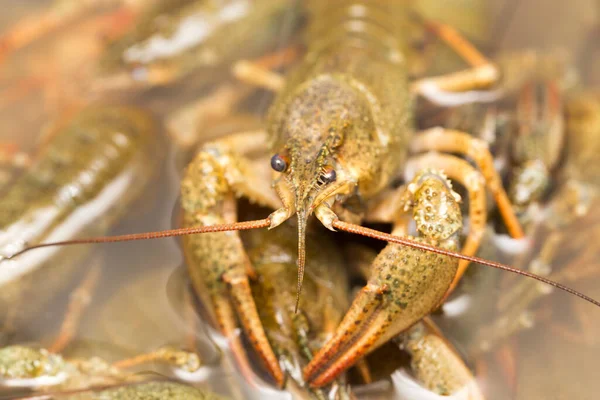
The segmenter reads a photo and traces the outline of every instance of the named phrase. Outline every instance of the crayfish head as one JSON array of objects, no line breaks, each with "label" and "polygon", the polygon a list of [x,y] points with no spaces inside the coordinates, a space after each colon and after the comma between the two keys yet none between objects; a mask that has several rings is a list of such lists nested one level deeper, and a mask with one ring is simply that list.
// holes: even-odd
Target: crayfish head
[{"label": "crayfish head", "polygon": [[299,248],[299,282],[301,281],[304,259],[304,232],[308,218],[313,212],[327,228],[332,229],[332,222],[337,218],[331,209],[335,202],[355,193],[358,183],[373,175],[376,168],[370,168],[375,144],[380,142],[372,138],[375,127],[370,111],[370,104],[363,92],[344,79],[331,75],[324,75],[305,84],[290,93],[283,93],[281,100],[270,112],[269,123],[274,138],[271,146],[277,153],[271,158],[271,165],[275,173],[274,187],[284,206],[270,216],[271,228],[278,225],[296,213],[298,218]]},{"label": "crayfish head", "polygon": [[342,168],[335,168],[339,165],[335,162],[335,156],[325,144],[314,158],[301,158],[297,155],[290,157],[285,154],[275,154],[271,160],[271,165],[278,174],[274,182],[274,187],[284,206],[270,215],[271,228],[278,226],[293,215],[297,214],[298,238],[298,282],[297,295],[299,296],[302,284],[305,261],[305,232],[308,219],[313,212],[317,211],[317,216],[330,230],[332,221],[337,218],[330,208],[337,197],[346,195],[357,185]]},{"label": "crayfish head", "polygon": [[326,128],[327,132],[319,146],[313,140],[305,141],[297,138],[291,140],[286,149],[272,157],[271,165],[275,172],[274,187],[283,204],[281,208],[270,215],[271,224],[270,228],[274,228],[296,214],[298,219],[298,297],[301,290],[305,260],[305,232],[307,221],[311,214],[315,213],[328,229],[333,229],[331,223],[337,218],[331,209],[336,200],[352,193],[356,187],[356,181],[339,160],[338,152],[340,139],[334,129]]}]

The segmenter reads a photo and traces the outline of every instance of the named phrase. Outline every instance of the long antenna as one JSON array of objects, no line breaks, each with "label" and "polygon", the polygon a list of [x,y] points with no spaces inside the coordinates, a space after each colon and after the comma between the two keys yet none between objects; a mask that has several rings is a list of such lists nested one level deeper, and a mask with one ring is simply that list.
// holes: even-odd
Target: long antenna
[{"label": "long antenna", "polygon": [[333,227],[347,232],[361,235],[388,242],[395,243],[443,255],[461,259],[502,270],[521,275],[531,278],[552,286],[576,296],[599,307],[600,303],[588,296],[568,287],[541,276],[496,262],[487,260],[477,257],[465,255],[401,237],[385,233],[358,225],[340,221],[333,221]]},{"label": "long antenna", "polygon": [[[332,223],[333,227],[350,233],[357,234],[388,242],[407,246],[439,254],[464,260],[517,274],[531,278],[552,286],[578,297],[600,308],[600,302],[573,289],[538,275],[500,263],[444,249],[405,238],[385,233],[358,225],[337,220]],[[2,259],[11,259],[30,251],[39,248],[63,245],[93,244],[152,239],[181,236],[193,234],[264,228],[270,226],[271,222],[267,217],[265,219],[214,225],[208,226],[176,229],[152,232],[80,239],[38,244],[24,249],[10,256],[6,256]]]},{"label": "long antenna", "polygon": [[256,220],[223,224],[218,224],[209,226],[185,228],[143,233],[88,238],[37,244],[23,249],[9,256],[4,256],[3,259],[11,259],[35,249],[54,246],[68,245],[108,243],[162,238],[182,236],[193,234],[207,233],[240,230],[248,230],[268,227],[271,223],[269,219],[264,219],[260,220]]}]

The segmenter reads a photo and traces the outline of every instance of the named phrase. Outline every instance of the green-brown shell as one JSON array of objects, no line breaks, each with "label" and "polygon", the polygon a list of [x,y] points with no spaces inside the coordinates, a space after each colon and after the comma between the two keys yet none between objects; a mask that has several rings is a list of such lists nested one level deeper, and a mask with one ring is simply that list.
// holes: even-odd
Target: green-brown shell
[{"label": "green-brown shell", "polygon": [[[217,148],[212,148],[207,151],[201,151],[189,165],[181,184],[182,227],[213,225],[228,222],[233,222],[234,215],[225,211],[226,203],[234,198],[226,176],[227,169],[218,161],[228,159],[232,155]],[[183,244],[187,261],[188,271],[196,292],[201,298],[205,304],[212,304],[211,296],[219,296],[225,294],[228,286],[222,277],[227,273],[231,274],[244,273],[247,261],[240,238],[233,232],[221,232],[196,235],[183,236]],[[233,164],[229,169],[235,169]]]},{"label": "green-brown shell", "polygon": [[165,381],[153,381],[149,382],[119,386],[118,387],[86,392],[78,394],[61,396],[57,398],[72,400],[185,400],[224,400],[224,398],[211,392],[193,387],[182,383]]},{"label": "green-brown shell", "polygon": [[[327,165],[343,170],[355,180],[362,195],[368,198],[387,185],[406,159],[408,142],[411,136],[411,106],[406,65],[404,58],[406,45],[395,18],[405,17],[405,10],[380,2],[375,5],[363,4],[368,16],[360,19],[349,12],[350,2],[335,2],[339,9],[326,2],[312,2],[311,7],[317,7],[311,14],[307,55],[286,80],[286,85],[275,101],[269,112],[267,128],[271,137],[271,152],[289,154],[291,159],[289,174],[298,198],[302,198],[315,185],[321,169]],[[332,14],[326,13],[320,8],[327,8]]]},{"label": "green-brown shell", "polygon": [[[458,259],[451,257],[396,244],[388,244],[378,255],[373,263],[373,269],[369,284],[373,287],[385,288],[382,294],[383,305],[388,316],[382,331],[394,323],[395,330],[383,333],[385,340],[409,327],[430,313],[439,303],[448,289],[456,273],[458,266]],[[458,233],[462,228],[462,215],[449,182],[443,174],[434,170],[427,170],[417,175],[408,186],[408,190],[413,193],[413,216],[417,223],[419,235],[415,240],[453,251],[458,251]],[[383,343],[384,339],[380,339],[379,343]]]},{"label": "green-brown shell", "polygon": [[44,349],[39,349],[23,346],[8,346],[0,349],[0,380],[11,379],[28,379],[46,376],[55,376],[65,370],[66,363],[60,355],[52,354]]},{"label": "green-brown shell", "polygon": [[[224,0],[176,0],[165,2],[159,1],[140,17],[132,31],[110,45],[101,62],[105,73],[113,73],[126,68],[137,68],[142,75],[136,77],[143,80],[144,67],[157,66],[170,71],[176,77],[180,77],[196,69],[212,67],[226,64],[238,59],[260,55],[268,48],[278,43],[279,35],[284,23],[290,23],[296,18],[293,2],[285,0]],[[163,48],[158,51],[152,49]]]},{"label": "green-brown shell", "polygon": [[[161,165],[161,154],[158,150],[159,138],[156,123],[150,115],[138,109],[124,107],[96,106],[83,110],[57,132],[47,145],[42,148],[32,167],[17,180],[0,199],[0,253],[10,255],[25,246],[52,240],[67,240],[75,237],[104,235],[138,195]],[[19,300],[20,313],[26,314],[28,305],[41,304],[70,281],[69,276],[78,259],[86,252],[87,247],[71,246],[53,249],[51,254],[35,259],[35,252],[10,260],[4,260],[0,278],[0,309],[4,314]],[[26,300],[22,297],[28,286],[34,289]]]},{"label": "green-brown shell", "polygon": [[36,235],[27,237],[27,241],[31,244],[39,242],[41,236],[63,221],[67,215],[77,208],[87,203],[99,194],[107,184],[131,168],[136,175],[132,187],[140,186],[138,182],[146,182],[153,168],[150,163],[156,161],[157,139],[157,130],[153,119],[139,110],[115,107],[99,107],[88,109],[80,113],[61,130],[56,135],[44,149],[34,164],[10,189],[0,200],[0,230],[6,231],[18,221],[28,221],[31,229],[37,225],[34,220],[42,208],[51,207],[57,212],[57,216],[38,230]]},{"label": "green-brown shell", "polygon": [[411,365],[413,374],[423,385],[433,392],[441,396],[448,396],[455,395],[461,391],[469,391],[468,399],[479,400],[483,398],[477,387],[472,374],[466,366],[452,345],[441,336],[427,328],[426,324],[421,322],[410,328],[404,337],[404,348],[411,354],[412,360]]},{"label": "green-brown shell", "polygon": [[270,343],[284,370],[299,384],[303,384],[301,368],[306,365],[313,355],[332,334],[332,330],[338,325],[348,306],[349,295],[348,278],[341,251],[338,246],[324,235],[310,230],[307,237],[307,254],[304,282],[297,313],[295,313],[297,272],[296,264],[297,252],[297,242],[296,231],[292,225],[286,223],[274,230],[247,232],[244,236],[249,243],[248,248],[250,258],[259,278],[252,282],[252,290],[260,318]]}]

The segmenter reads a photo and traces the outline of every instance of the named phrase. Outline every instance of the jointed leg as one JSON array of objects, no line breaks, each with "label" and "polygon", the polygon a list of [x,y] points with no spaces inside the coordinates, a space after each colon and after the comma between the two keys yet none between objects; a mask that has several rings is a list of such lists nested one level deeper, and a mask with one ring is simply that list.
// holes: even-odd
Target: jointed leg
[{"label": "jointed leg", "polygon": [[276,92],[280,91],[283,87],[285,80],[283,76],[250,61],[243,60],[238,62],[233,66],[232,71],[233,75],[240,80],[246,83]]},{"label": "jointed leg", "polygon": [[[314,359],[321,362],[311,362],[304,371],[305,378],[316,381],[314,386],[321,386],[330,381],[343,371],[352,365],[361,357],[366,354],[368,347],[373,346],[385,328],[382,324],[380,310],[383,305],[382,297],[387,288],[368,285],[361,290],[355,299],[350,309],[337,329],[334,335],[318,353]],[[371,329],[367,328],[370,332],[361,332],[364,322],[368,322]],[[338,358],[334,365],[326,362],[334,357]],[[324,375],[320,373],[324,369],[328,372]],[[354,340],[355,335],[362,339]],[[320,379],[312,379],[318,375]],[[340,353],[345,355],[339,357]]]},{"label": "jointed leg", "polygon": [[[467,238],[461,252],[468,255],[474,255],[477,251],[484,233],[487,216],[486,203],[486,196],[484,188],[485,182],[481,174],[467,162],[455,156],[439,153],[429,153],[421,155],[413,156],[408,162],[405,169],[408,175],[405,180],[413,179],[414,172],[427,168],[432,168],[443,171],[450,179],[458,181],[469,191],[469,225]],[[408,235],[407,229],[409,216],[400,212],[405,205],[405,199],[401,189],[387,194],[376,204],[367,211],[367,220],[377,222],[394,222],[394,234],[402,236]],[[460,259],[458,270],[446,297],[451,293],[466,270],[469,263]]]},{"label": "jointed leg", "polygon": [[467,393],[466,398],[473,400],[483,400],[483,396],[472,373],[467,367],[454,348],[441,334],[430,318],[426,318],[412,327],[402,336],[403,346],[412,356],[411,366],[416,378],[430,390],[442,396],[454,395],[458,393]]},{"label": "jointed leg", "polygon": [[[256,130],[231,134],[206,144],[202,147],[208,152],[219,153],[218,160],[222,167],[229,185],[236,195],[246,197],[251,201],[272,208],[280,207],[280,201],[271,189],[271,182],[270,171],[259,171],[254,163],[247,156],[256,156],[265,149],[266,134],[265,130]],[[239,152],[232,152],[232,149],[243,149]]]},{"label": "jointed leg", "polygon": [[[318,387],[329,383],[340,373],[356,363],[359,359],[415,323],[434,309],[439,303],[448,289],[459,265],[456,259],[403,246],[388,244],[377,256],[371,266],[371,275],[367,284],[358,295],[333,336],[319,351],[303,372],[310,385]],[[446,178],[436,170],[428,169],[419,174],[404,188],[399,188],[403,193],[398,203],[397,214],[392,219],[396,225],[395,233],[404,231],[406,221],[402,216],[411,210],[419,232],[419,240],[454,250],[457,245],[457,233],[462,227],[462,217],[456,199],[457,194],[452,191]]]},{"label": "jointed leg", "polygon": [[[411,92],[421,95],[429,99],[435,103],[456,105],[475,101],[480,99],[490,101],[498,97],[496,93],[491,93],[485,96],[481,94],[477,97],[461,97],[458,92],[488,89],[499,80],[499,73],[496,67],[488,64],[483,66],[435,77],[419,79],[411,84]],[[443,100],[442,94],[449,100]],[[452,92],[450,96],[448,92]]]},{"label": "jointed leg", "polygon": [[[251,371],[241,339],[237,321],[239,320],[251,343],[278,385],[283,384],[283,374],[261,324],[248,282],[255,275],[238,232],[221,232],[202,235],[192,235],[184,237],[184,248],[189,272],[196,294],[204,302],[221,332],[226,337],[243,373],[250,377]],[[261,148],[264,136],[262,131],[252,134],[240,134],[233,138],[224,138],[204,145],[193,161],[189,165],[181,185],[182,220],[184,227],[200,226],[234,222],[238,219],[235,197],[242,197],[275,208],[279,207],[278,201],[270,189],[270,179],[261,175],[251,164],[252,160],[245,156]],[[241,149],[245,154],[238,153],[233,149]]]},{"label": "jointed leg", "polygon": [[[467,162],[455,156],[437,153],[426,153],[426,154],[413,157],[407,162],[406,171],[416,171],[428,167],[438,169],[444,172],[450,179],[458,182],[467,189],[469,196],[469,224],[467,238],[460,252],[467,255],[475,255],[478,249],[485,230],[487,217],[486,202],[486,196],[484,188],[485,182],[481,174]],[[456,275],[452,283],[445,296],[446,297],[452,292],[465,272],[469,264],[466,260],[460,260]]]},{"label": "jointed leg", "polygon": [[75,334],[82,315],[91,302],[91,298],[99,280],[101,269],[98,264],[94,264],[80,284],[70,296],[70,300],[67,311],[58,335],[56,339],[47,350],[53,353],[59,353],[69,344]]},{"label": "jointed leg", "polygon": [[477,165],[481,171],[492,194],[497,204],[511,237],[519,239],[524,237],[524,232],[518,221],[506,192],[503,187],[501,179],[494,167],[493,163],[493,159],[486,143],[463,132],[441,128],[433,128],[422,132],[415,137],[411,143],[411,150],[416,153],[427,151],[438,151],[452,153],[459,153],[470,157]]},{"label": "jointed leg", "polygon": [[470,65],[474,67],[479,67],[492,64],[489,60],[455,29],[450,25],[430,20],[423,20],[423,24],[431,31],[441,39]]},{"label": "jointed leg", "polygon": [[469,42],[453,28],[451,26],[433,21],[422,19],[423,24],[432,31],[468,63],[473,68],[454,73],[435,77],[421,79],[413,83],[412,90],[415,94],[421,94],[435,101],[435,96],[431,97],[434,92],[461,92],[480,89],[487,89],[499,80],[499,73],[497,67],[484,56]]},{"label": "jointed leg", "polygon": [[279,51],[265,56],[253,61],[247,60],[238,61],[232,68],[233,75],[238,79],[249,84],[276,92],[280,91],[284,84],[285,80],[281,74],[271,71],[278,67],[288,65],[298,58],[299,50],[297,46],[290,46]]},{"label": "jointed leg", "polygon": [[132,368],[139,365],[157,362],[166,364],[174,367],[181,368],[189,372],[193,372],[199,369],[201,365],[201,361],[196,353],[194,352],[183,351],[176,348],[168,347],[163,347],[152,352],[143,354],[130,358],[118,361],[112,364],[113,367],[120,369]]}]

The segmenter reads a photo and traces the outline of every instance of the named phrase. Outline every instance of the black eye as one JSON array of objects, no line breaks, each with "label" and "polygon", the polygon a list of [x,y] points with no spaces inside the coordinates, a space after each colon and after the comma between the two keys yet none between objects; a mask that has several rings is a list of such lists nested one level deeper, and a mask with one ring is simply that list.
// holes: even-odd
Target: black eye
[{"label": "black eye", "polygon": [[326,183],[331,183],[335,181],[337,177],[336,171],[331,167],[327,167],[323,173],[321,177],[322,181]]},{"label": "black eye", "polygon": [[271,159],[271,165],[272,169],[278,172],[283,172],[287,169],[288,165],[288,163],[287,158],[278,154],[275,154]]}]

